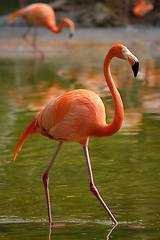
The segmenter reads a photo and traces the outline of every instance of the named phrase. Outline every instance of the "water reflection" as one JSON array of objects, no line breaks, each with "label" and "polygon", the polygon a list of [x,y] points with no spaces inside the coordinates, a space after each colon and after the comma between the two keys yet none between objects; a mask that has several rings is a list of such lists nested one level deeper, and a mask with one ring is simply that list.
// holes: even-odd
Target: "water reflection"
[{"label": "water reflection", "polygon": [[[111,121],[113,114],[113,107],[111,101],[111,95],[104,80],[103,69],[103,55],[93,56],[87,56],[90,58],[85,61],[80,60],[84,57],[80,54],[74,56],[74,57],[67,54],[66,58],[71,58],[71,62],[63,64],[63,62],[59,59],[64,57],[58,55],[58,61],[54,62],[51,58],[48,63],[44,65],[37,59],[33,63],[28,61],[19,65],[19,60],[15,67],[14,81],[16,85],[16,89],[14,86],[10,91],[10,95],[14,102],[21,106],[27,106],[28,109],[32,111],[41,111],[47,103],[52,99],[72,89],[79,88],[85,88],[96,92],[103,99],[107,109],[108,120]],[[141,122],[144,113],[151,113],[160,114],[160,102],[159,104],[160,95],[159,91],[157,91],[160,86],[160,61],[156,58],[151,60],[147,60],[141,64],[140,72],[138,76],[138,80],[133,78],[126,63],[122,63],[117,60],[113,60],[112,67],[112,74],[117,87],[121,93],[124,100],[125,108],[125,119],[122,128],[124,130],[130,128],[132,133],[134,131],[134,127],[140,130],[139,125]],[[77,60],[73,65],[73,58]],[[54,59],[57,59],[56,55]],[[156,118],[160,118],[157,115]]]},{"label": "water reflection", "polygon": [[117,226],[107,227],[103,225],[97,224],[89,224],[85,223],[77,224],[60,224],[56,226],[51,228],[45,223],[41,224],[37,223],[17,223],[13,224],[3,224],[2,228],[1,229],[1,237],[5,239],[18,239],[18,237],[21,237],[21,239],[37,239],[41,240],[41,239],[45,240],[58,239],[67,239],[65,240],[74,239],[82,239],[82,238],[87,240],[90,239],[103,239],[108,240],[113,238],[116,239],[136,239],[138,240],[145,236],[145,239],[151,239],[146,237],[148,232],[147,230],[143,229],[139,229],[135,230],[129,229],[124,226]]},{"label": "water reflection", "polygon": [[90,145],[91,160],[95,177],[95,182],[106,202],[120,223],[135,225],[145,225],[147,229],[129,229],[123,226],[117,226],[114,230],[110,227],[111,223],[101,207],[90,193],[86,166],[80,145],[74,144],[66,144],[64,148],[53,167],[50,186],[51,191],[52,207],[54,222],[61,226],[52,229],[51,234],[48,235],[47,212],[43,186],[41,178],[57,146],[55,142],[46,139],[39,135],[27,140],[15,164],[12,164],[12,156],[18,139],[25,128],[45,105],[53,98],[69,90],[79,88],[86,88],[94,91],[103,98],[107,112],[107,122],[111,122],[113,115],[113,105],[111,97],[105,83],[102,69],[105,53],[92,53],[85,54],[77,53],[55,54],[44,64],[37,60],[26,59],[19,55],[14,59],[0,59],[0,129],[1,133],[0,144],[1,153],[0,160],[0,170],[1,180],[0,184],[1,236],[7,239],[16,239],[20,236],[24,239],[47,239],[47,237],[59,239],[82,239],[102,239],[106,238],[123,239],[149,239],[159,237],[159,196],[158,198],[160,176],[158,159],[160,158],[159,143],[160,132],[159,128],[160,112],[160,63],[159,56],[147,60],[141,59],[141,53],[137,56],[140,61],[140,72],[138,79],[134,79],[127,63],[116,60],[112,61],[111,68],[112,74],[123,100],[125,108],[125,117],[122,128],[119,133],[109,139],[105,138],[100,139],[90,138]]}]

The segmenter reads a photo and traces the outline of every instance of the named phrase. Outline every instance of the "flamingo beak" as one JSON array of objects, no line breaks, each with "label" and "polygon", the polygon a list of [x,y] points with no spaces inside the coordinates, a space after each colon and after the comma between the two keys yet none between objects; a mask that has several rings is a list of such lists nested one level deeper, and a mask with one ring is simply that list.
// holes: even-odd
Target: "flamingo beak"
[{"label": "flamingo beak", "polygon": [[134,75],[134,77],[136,77],[138,73],[139,67],[139,62],[137,58],[128,50],[126,50],[122,49],[122,52],[125,59],[128,60],[128,61],[130,64],[132,68]]},{"label": "flamingo beak", "polygon": [[132,68],[134,75],[134,77],[136,77],[138,73],[139,67],[139,62],[137,61],[135,61],[134,66],[133,64]]},{"label": "flamingo beak", "polygon": [[128,61],[130,64],[132,68],[134,75],[134,77],[136,77],[138,73],[139,67],[139,62],[137,58],[131,53],[129,53],[128,56]]},{"label": "flamingo beak", "polygon": [[69,30],[69,37],[71,38],[74,34],[74,27],[70,27]]}]

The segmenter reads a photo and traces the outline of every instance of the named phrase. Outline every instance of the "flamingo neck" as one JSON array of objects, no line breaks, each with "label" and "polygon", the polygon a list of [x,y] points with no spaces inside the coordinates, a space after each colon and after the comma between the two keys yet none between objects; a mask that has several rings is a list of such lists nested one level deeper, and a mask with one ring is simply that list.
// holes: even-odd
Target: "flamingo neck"
[{"label": "flamingo neck", "polygon": [[117,56],[115,55],[113,49],[111,52],[110,50],[106,57],[104,63],[104,74],[106,81],[107,84],[112,96],[114,105],[114,116],[112,122],[108,125],[105,126],[103,130],[103,136],[110,136],[117,132],[120,128],[122,124],[124,117],[124,112],[123,103],[120,95],[113,81],[110,70],[110,63],[113,57]]},{"label": "flamingo neck", "polygon": [[49,29],[55,33],[58,33],[62,31],[64,27],[64,26],[66,23],[65,18],[61,19],[61,20],[58,27],[57,27],[55,23],[53,24],[50,25],[52,26],[48,26]]}]

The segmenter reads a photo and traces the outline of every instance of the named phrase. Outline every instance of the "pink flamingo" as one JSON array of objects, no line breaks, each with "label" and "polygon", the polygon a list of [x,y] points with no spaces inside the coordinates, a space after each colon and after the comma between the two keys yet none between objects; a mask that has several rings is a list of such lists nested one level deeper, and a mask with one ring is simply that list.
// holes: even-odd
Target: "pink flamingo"
[{"label": "pink flamingo", "polygon": [[8,21],[10,23],[12,23],[16,17],[20,17],[31,24],[31,28],[30,26],[28,29],[23,35],[24,40],[25,40],[30,44],[34,47],[33,48],[41,54],[43,61],[45,58],[45,54],[41,49],[37,47],[36,41],[36,37],[37,33],[36,32],[36,27],[34,37],[32,43],[27,37],[27,35],[33,26],[37,27],[38,26],[40,25],[47,28],[55,33],[58,33],[62,31],[65,24],[69,29],[70,33],[70,37],[73,36],[74,32],[74,25],[73,21],[67,18],[65,18],[61,19],[59,26],[58,28],[56,25],[55,14],[53,9],[49,5],[42,3],[37,3],[26,6],[26,7],[15,12],[11,15]]},{"label": "pink flamingo", "polygon": [[124,114],[123,104],[119,93],[113,81],[110,70],[110,62],[114,56],[123,60],[127,60],[132,67],[135,76],[137,76],[139,65],[137,58],[123,45],[117,44],[110,49],[104,61],[104,75],[112,96],[114,104],[114,116],[113,121],[109,124],[106,123],[106,119],[105,108],[102,101],[98,95],[91,91],[82,89],[70,91],[54,99],[50,102],[47,105],[32,122],[31,122],[22,135],[17,145],[13,156],[15,161],[18,153],[27,137],[39,133],[51,139],[59,142],[58,147],[46,171],[43,176],[43,180],[46,196],[49,222],[51,222],[51,214],[49,192],[48,186],[49,182],[48,174],[61,148],[63,143],[76,142],[82,145],[86,160],[88,170],[90,185],[90,189],[97,198],[107,212],[114,223],[117,224],[117,221],[103,200],[94,184],[88,149],[89,136],[102,137],[108,137],[116,133],[120,128],[123,122]]}]

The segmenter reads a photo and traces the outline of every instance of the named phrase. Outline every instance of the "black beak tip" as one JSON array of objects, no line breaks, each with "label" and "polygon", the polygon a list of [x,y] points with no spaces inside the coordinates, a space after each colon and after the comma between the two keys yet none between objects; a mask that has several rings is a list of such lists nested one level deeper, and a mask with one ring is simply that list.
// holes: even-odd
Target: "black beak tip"
[{"label": "black beak tip", "polygon": [[69,37],[72,38],[73,36],[72,32],[71,34],[70,32]]},{"label": "black beak tip", "polygon": [[139,67],[139,62],[138,61],[136,62],[135,63],[132,67],[133,73],[134,73],[134,77],[136,77],[138,73]]}]

